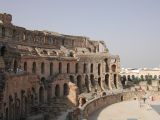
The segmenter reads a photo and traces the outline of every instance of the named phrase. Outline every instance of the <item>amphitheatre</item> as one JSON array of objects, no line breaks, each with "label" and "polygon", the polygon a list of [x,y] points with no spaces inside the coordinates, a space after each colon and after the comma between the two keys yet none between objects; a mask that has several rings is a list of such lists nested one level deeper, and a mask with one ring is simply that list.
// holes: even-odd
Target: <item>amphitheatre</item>
[{"label": "amphitheatre", "polygon": [[[55,32],[46,31],[30,30],[12,24],[12,15],[5,13],[0,13],[0,120],[95,120],[103,120],[104,113],[102,114],[102,118],[98,118],[98,114],[106,108],[107,113],[108,117],[104,118],[104,120],[113,120],[109,117],[112,112],[116,114],[115,108],[114,104],[122,108],[126,106],[126,109],[141,110],[141,109],[135,107],[135,104],[138,105],[142,102],[142,107],[144,114],[150,115],[150,119],[152,115],[156,118],[153,120],[158,120],[159,114],[152,109],[147,112],[143,109],[148,109],[150,106],[142,101],[140,100],[147,94],[152,102],[160,99],[159,84],[159,80],[154,80],[150,85],[145,81],[135,85],[125,88],[125,84],[121,78],[120,73],[121,68],[120,63],[120,57],[117,55],[111,55],[104,41],[96,41],[84,36],[80,36],[66,35]],[[113,117],[124,114],[124,118],[114,118],[114,120],[148,120],[144,117],[140,118],[139,116],[125,116],[124,110],[120,109],[118,110],[116,115],[112,115]],[[107,109],[111,107],[114,110],[112,111]],[[126,118],[131,117],[133,118]]]}]

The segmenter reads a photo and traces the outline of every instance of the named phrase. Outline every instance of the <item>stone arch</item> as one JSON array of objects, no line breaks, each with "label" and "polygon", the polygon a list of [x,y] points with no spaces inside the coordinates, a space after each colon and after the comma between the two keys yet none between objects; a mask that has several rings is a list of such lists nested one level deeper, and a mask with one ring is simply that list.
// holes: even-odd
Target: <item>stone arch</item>
[{"label": "stone arch", "polygon": [[112,66],[111,69],[112,67],[112,72],[116,72],[116,65],[112,65]]},{"label": "stone arch", "polygon": [[77,78],[77,85],[79,89],[79,93],[82,93],[82,79],[81,75],[78,75]]},{"label": "stone arch", "polygon": [[105,77],[105,83],[108,88],[109,88],[109,74],[106,74]]},{"label": "stone arch", "polygon": [[14,60],[14,62],[13,69],[16,74],[17,72],[18,64],[17,60]]},{"label": "stone arch", "polygon": [[93,73],[93,66],[94,68],[93,63],[91,63],[90,68],[90,72]]},{"label": "stone arch", "polygon": [[64,83],[63,88],[63,95],[66,96],[69,94],[69,88],[67,83]]},{"label": "stone arch", "polygon": [[107,58],[103,61],[105,61],[105,71],[108,72],[109,72],[108,59]]},{"label": "stone arch", "polygon": [[56,97],[60,97],[60,87],[58,83],[55,87],[55,95]]},{"label": "stone arch", "polygon": [[89,79],[87,74],[85,77],[85,85],[87,89],[87,92],[90,92],[89,87]]},{"label": "stone arch", "polygon": [[0,50],[0,54],[3,58],[6,52],[6,47],[4,46],[2,46]]},{"label": "stone arch", "polygon": [[39,103],[42,104],[44,103],[44,89],[45,88],[41,87],[39,89]]},{"label": "stone arch", "polygon": [[102,74],[101,73],[101,64],[98,64],[98,75]]},{"label": "stone arch", "polygon": [[70,63],[67,63],[67,73],[70,73]]},{"label": "stone arch", "polygon": [[45,65],[43,61],[41,64],[41,74],[44,74],[45,72]]},{"label": "stone arch", "polygon": [[51,61],[50,66],[50,75],[53,75],[53,63]]},{"label": "stone arch", "polygon": [[114,74],[114,79],[113,77],[115,87],[117,88],[117,74]]},{"label": "stone arch", "polygon": [[94,75],[92,73],[90,76],[91,85],[94,87],[95,87],[95,82]]},{"label": "stone arch", "polygon": [[62,73],[62,64],[63,63],[59,62],[59,73]]},{"label": "stone arch", "polygon": [[72,75],[70,75],[70,82],[75,83],[74,78],[74,76]]},{"label": "stone arch", "polygon": [[79,71],[79,64],[77,62],[75,65],[75,73],[78,73]]},{"label": "stone arch", "polygon": [[32,73],[34,73],[35,75],[36,71],[36,62],[33,62],[32,67]]},{"label": "stone arch", "polygon": [[24,62],[24,71],[27,71],[27,62]]}]

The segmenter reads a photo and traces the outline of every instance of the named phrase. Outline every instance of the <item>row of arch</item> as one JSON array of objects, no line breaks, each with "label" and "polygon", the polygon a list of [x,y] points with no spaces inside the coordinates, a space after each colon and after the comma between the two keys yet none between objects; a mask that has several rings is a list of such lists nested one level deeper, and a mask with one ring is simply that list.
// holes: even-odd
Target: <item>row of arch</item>
[{"label": "row of arch", "polygon": [[[37,68],[36,62],[33,62],[32,65],[32,73],[36,73],[37,69],[36,66]],[[41,74],[45,74],[45,64],[43,61],[41,64]],[[58,72],[61,73],[62,73],[63,67],[62,62],[59,62],[58,68]],[[79,73],[79,69],[80,67],[79,63],[76,63],[75,66],[75,73]],[[87,64],[85,62],[83,65],[83,73],[87,73],[88,72],[87,68]],[[49,66],[50,71],[50,75],[53,75],[53,63],[51,62]],[[71,64],[69,63],[67,63],[67,71],[66,69],[67,73],[69,73],[71,72]],[[102,74],[101,73],[101,64],[98,64],[98,75]],[[94,67],[93,63],[91,63],[90,68],[90,72],[93,73]],[[24,71],[27,71],[27,62],[24,62],[24,69],[23,67]],[[112,72],[116,72],[116,65],[112,65]]]},{"label": "row of arch", "polygon": [[[102,80],[100,76],[97,81],[98,82],[96,82],[94,74],[89,75],[91,76],[85,75],[84,78],[84,82],[85,88],[87,91],[88,92],[89,92],[93,89],[96,90],[94,89],[98,87],[98,89],[102,90],[104,87],[105,86],[105,89],[110,89],[110,78],[109,74],[106,74],[105,77],[104,83],[103,82],[102,84]],[[79,93],[82,93],[84,88],[83,88],[84,86],[82,85],[83,83],[82,76],[80,75],[78,75],[75,79],[73,75],[70,75],[70,80],[71,82],[76,84],[79,89]],[[113,79],[115,87],[117,88],[117,76],[118,75],[114,74],[114,81]],[[106,85],[102,85],[104,84],[105,84]]]},{"label": "row of arch", "polygon": [[160,79],[160,75],[142,75],[138,76],[132,75],[124,75],[120,77],[125,80],[131,80],[140,79],[145,80],[150,78],[151,79]]}]

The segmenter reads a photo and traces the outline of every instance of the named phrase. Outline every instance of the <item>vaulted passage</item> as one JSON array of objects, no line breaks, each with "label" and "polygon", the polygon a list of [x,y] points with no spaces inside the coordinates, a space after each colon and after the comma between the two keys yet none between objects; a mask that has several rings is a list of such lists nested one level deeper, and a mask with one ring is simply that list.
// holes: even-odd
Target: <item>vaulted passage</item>
[{"label": "vaulted passage", "polygon": [[56,97],[60,97],[60,86],[57,84],[55,88],[55,95]]},{"label": "vaulted passage", "polygon": [[79,74],[77,77],[77,85],[79,89],[79,93],[82,93],[82,78]]}]

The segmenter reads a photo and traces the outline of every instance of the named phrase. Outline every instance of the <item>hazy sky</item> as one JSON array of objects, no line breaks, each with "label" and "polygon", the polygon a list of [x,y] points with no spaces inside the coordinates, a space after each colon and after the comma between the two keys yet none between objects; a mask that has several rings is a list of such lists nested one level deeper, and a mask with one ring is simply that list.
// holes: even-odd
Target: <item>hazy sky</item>
[{"label": "hazy sky", "polygon": [[87,36],[95,40],[104,40],[112,54],[119,54],[121,59],[121,63],[122,67],[160,67],[160,0],[0,0],[0,12],[5,12],[9,13],[13,15],[13,23],[18,26],[27,27],[25,28],[31,29],[46,30],[53,31],[65,34],[78,35],[82,35]]}]

